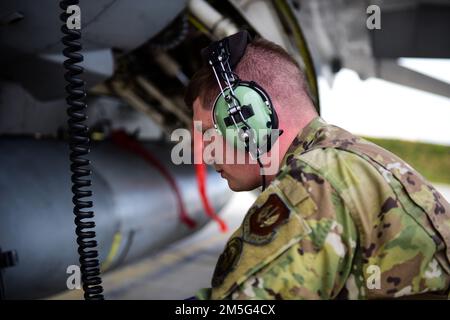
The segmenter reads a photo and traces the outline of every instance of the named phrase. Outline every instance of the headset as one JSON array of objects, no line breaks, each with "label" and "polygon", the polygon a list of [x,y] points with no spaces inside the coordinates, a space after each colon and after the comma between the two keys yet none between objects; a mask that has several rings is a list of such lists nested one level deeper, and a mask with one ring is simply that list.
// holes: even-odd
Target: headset
[{"label": "headset", "polygon": [[[214,101],[212,109],[212,118],[214,126],[218,133],[225,137],[226,141],[238,149],[248,152],[252,158],[257,160],[259,165],[263,168],[260,158],[262,154],[267,153],[281,134],[283,130],[278,130],[278,117],[271,100],[266,91],[254,81],[242,81],[233,70],[244,54],[247,46],[252,40],[250,34],[244,30],[218,41],[214,42],[202,51],[202,55],[212,69],[220,89],[220,92]],[[265,189],[265,178],[262,174],[263,190]]]}]

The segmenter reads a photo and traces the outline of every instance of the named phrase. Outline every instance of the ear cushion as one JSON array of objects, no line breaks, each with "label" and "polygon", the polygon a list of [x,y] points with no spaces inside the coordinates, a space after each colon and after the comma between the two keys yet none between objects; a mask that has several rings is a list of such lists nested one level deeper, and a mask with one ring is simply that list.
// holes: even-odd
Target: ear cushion
[{"label": "ear cushion", "polygon": [[[212,116],[215,127],[219,133],[225,136],[226,141],[239,149],[247,151],[255,147],[260,148],[262,153],[271,149],[271,137],[272,129],[278,129],[278,118],[268,95],[261,87],[254,82],[240,81],[231,88],[228,87],[224,89],[224,96],[221,92],[215,100],[212,111]],[[237,105],[241,109],[231,108],[225,99],[228,95],[231,106]],[[250,137],[247,141],[242,137],[242,134]]]},{"label": "ear cushion", "polygon": [[278,129],[279,127],[278,117],[276,112],[273,106],[273,104],[269,96],[264,89],[255,82],[254,81],[246,82],[242,81],[242,82],[247,83],[251,87],[259,91],[260,95],[267,101],[268,101],[268,106],[267,106],[270,110],[271,120],[272,124],[271,128],[274,129]]}]

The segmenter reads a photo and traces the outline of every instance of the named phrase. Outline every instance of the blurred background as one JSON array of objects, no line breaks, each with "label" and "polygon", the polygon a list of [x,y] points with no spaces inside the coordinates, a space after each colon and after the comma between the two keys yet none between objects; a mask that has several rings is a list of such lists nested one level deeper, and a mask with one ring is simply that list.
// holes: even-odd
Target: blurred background
[{"label": "blurred background", "polygon": [[[215,264],[227,239],[238,226],[258,192],[233,193],[215,172],[201,165],[174,165],[171,160],[171,132],[178,128],[191,128],[191,112],[182,101],[188,80],[201,65],[200,50],[212,41],[245,29],[275,42],[292,54],[304,70],[317,107],[325,120],[371,140],[402,157],[426,177],[450,200],[450,4],[449,0],[184,0],[159,1],[145,0],[81,0],[80,5],[84,72],[82,78],[86,81],[89,134],[91,141],[90,166],[100,266],[106,299],[182,299],[193,295],[199,288],[208,287]],[[79,264],[72,203],[66,97],[61,38],[59,1],[4,0],[0,4],[0,285],[5,299],[83,299],[83,290],[67,290],[68,266]]]}]

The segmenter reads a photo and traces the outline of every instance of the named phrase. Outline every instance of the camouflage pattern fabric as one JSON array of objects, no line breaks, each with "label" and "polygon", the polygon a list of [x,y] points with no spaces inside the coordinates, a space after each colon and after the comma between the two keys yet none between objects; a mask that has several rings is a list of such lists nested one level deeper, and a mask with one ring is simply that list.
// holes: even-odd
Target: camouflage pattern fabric
[{"label": "camouflage pattern fabric", "polygon": [[240,228],[233,234],[220,258],[213,276],[212,287],[198,292],[197,297],[201,299],[330,299],[447,298],[450,281],[450,205],[423,177],[403,161],[387,151],[340,128],[327,124],[318,116],[295,138],[283,160],[276,178],[258,198],[247,214]]}]

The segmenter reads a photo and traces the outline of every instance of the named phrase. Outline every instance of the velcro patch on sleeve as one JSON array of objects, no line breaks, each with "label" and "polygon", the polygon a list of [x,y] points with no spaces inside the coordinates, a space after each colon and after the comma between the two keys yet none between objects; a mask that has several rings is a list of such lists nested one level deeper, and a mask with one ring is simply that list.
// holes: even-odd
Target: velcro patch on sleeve
[{"label": "velcro patch on sleeve", "polygon": [[212,281],[212,287],[216,287],[221,285],[226,277],[236,266],[238,262],[242,252],[243,243],[241,238],[235,237],[228,241],[224,251],[220,256],[216,265],[213,276]]},{"label": "velcro patch on sleeve", "polygon": [[273,240],[280,225],[286,223],[290,215],[290,209],[276,193],[272,193],[261,207],[253,206],[245,217],[243,225],[243,239],[247,242],[256,245],[263,245]]}]

